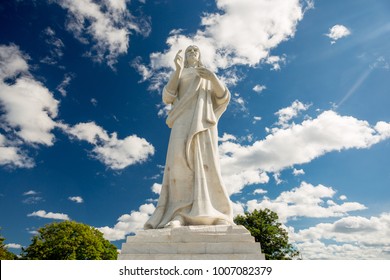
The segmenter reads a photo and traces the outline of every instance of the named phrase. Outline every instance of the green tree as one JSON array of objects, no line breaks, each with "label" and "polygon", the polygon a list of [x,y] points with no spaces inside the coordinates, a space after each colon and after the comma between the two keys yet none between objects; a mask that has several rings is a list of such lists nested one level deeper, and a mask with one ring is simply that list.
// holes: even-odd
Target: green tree
[{"label": "green tree", "polygon": [[11,252],[9,252],[5,244],[4,245],[5,238],[2,236],[0,236],[0,260],[12,260],[17,259],[17,256]]},{"label": "green tree", "polygon": [[104,238],[102,233],[96,229],[88,225],[71,221],[66,221],[62,222],[49,224],[37,230],[39,234],[33,237],[32,242],[27,248],[22,250],[22,256],[24,259],[37,260],[109,260],[117,259],[117,248],[107,240]]},{"label": "green tree", "polygon": [[246,212],[244,216],[240,215],[235,217],[234,222],[239,225],[242,225],[250,231],[251,235],[255,238],[256,242],[260,242],[262,251],[265,255],[266,259],[271,260],[289,260],[299,255],[299,251],[291,244],[289,243],[287,231],[283,228],[281,223],[278,220],[278,215],[274,212],[268,209],[262,210],[254,210],[252,213]]}]

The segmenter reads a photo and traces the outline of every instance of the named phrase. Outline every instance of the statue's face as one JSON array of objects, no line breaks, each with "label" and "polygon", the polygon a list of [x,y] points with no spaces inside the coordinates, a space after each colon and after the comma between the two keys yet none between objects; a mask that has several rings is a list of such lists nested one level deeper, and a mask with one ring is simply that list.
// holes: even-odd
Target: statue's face
[{"label": "statue's face", "polygon": [[199,48],[196,46],[192,46],[194,45],[190,46],[186,49],[186,53],[185,53],[187,61],[199,61],[200,53]]}]

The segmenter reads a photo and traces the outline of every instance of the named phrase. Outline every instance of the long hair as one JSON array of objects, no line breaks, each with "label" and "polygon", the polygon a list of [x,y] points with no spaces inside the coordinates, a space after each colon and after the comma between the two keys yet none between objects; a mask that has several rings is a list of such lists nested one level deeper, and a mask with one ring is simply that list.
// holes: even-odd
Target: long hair
[{"label": "long hair", "polygon": [[203,67],[203,64],[201,60],[201,53],[199,48],[195,45],[191,45],[187,47],[185,51],[185,54],[184,59],[185,57],[184,63],[184,67],[187,68],[188,68],[188,63],[186,57],[187,50],[191,47],[194,47],[198,49],[199,53],[198,65],[196,66],[201,67]]}]

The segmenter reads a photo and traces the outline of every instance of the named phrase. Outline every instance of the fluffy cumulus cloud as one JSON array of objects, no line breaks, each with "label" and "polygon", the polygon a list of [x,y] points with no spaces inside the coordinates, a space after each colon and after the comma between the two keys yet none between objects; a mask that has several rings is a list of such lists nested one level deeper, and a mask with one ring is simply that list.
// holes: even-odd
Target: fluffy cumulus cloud
[{"label": "fluffy cumulus cloud", "polygon": [[150,31],[150,25],[149,20],[143,17],[138,18],[132,15],[127,8],[127,4],[128,0],[80,0],[76,1],[70,0],[53,0],[68,12],[68,18],[66,28],[79,40],[83,43],[88,44],[92,42],[93,46],[90,55],[96,60],[100,62],[106,61],[109,66],[113,67],[117,60],[118,56],[126,53],[129,45],[129,35],[133,32],[139,33],[147,36]]},{"label": "fluffy cumulus cloud", "polygon": [[39,210],[26,215],[29,217],[37,217],[49,219],[62,220],[70,220],[69,216],[67,214],[59,213],[47,212],[44,210]]},{"label": "fluffy cumulus cloud", "polygon": [[133,135],[127,137],[123,139],[118,139],[117,135],[115,132],[109,135],[104,129],[93,122],[88,123],[80,123],[72,127],[63,126],[64,130],[71,136],[77,139],[86,141],[94,146],[92,152],[93,157],[94,157],[112,169],[122,169],[130,165],[146,161],[150,156],[154,154],[154,146],[148,142],[143,138]]},{"label": "fluffy cumulus cloud", "polygon": [[278,172],[284,169],[293,167],[295,165],[307,163],[327,153],[349,149],[362,149],[369,148],[373,145],[390,138],[390,124],[382,121],[378,122],[374,125],[370,125],[367,121],[357,119],[350,116],[342,116],[333,111],[325,111],[313,119],[307,119],[298,124],[285,122],[286,118],[290,118],[291,114],[279,114],[283,116],[282,128],[274,129],[262,140],[257,141],[249,145],[243,145],[234,141],[228,141],[222,142],[219,146],[221,161],[221,168],[226,182],[236,182],[230,188],[230,193],[240,191],[246,184],[266,182],[264,174],[262,177],[254,174],[262,174],[262,172]]},{"label": "fluffy cumulus cloud", "polygon": [[[19,47],[15,45],[0,45],[0,155],[0,164],[9,166],[30,168],[34,166],[34,162],[23,149],[23,145],[34,147],[38,145],[52,146],[55,141],[54,128],[60,128],[70,135],[80,140],[85,140],[94,146],[92,153],[94,157],[113,169],[122,169],[133,164],[145,161],[149,156],[154,154],[154,147],[144,139],[134,135],[119,140],[116,133],[109,134],[102,128],[93,123],[81,123],[72,127],[56,120],[58,112],[59,102],[47,88],[30,74],[27,55],[20,51]],[[69,84],[72,75],[68,74],[61,84],[59,90],[62,94],[66,94],[65,86]]]},{"label": "fluffy cumulus cloud", "polygon": [[336,24],[338,25],[335,25],[329,29],[329,33],[328,33],[325,35],[332,39],[331,43],[333,44],[337,42],[336,41],[351,34],[351,32],[348,28],[343,25]]},{"label": "fluffy cumulus cloud", "polygon": [[337,193],[332,188],[321,185],[315,186],[306,182],[302,182],[300,186],[292,189],[291,191],[282,192],[277,198],[273,199],[265,198],[261,200],[251,200],[247,202],[247,209],[251,212],[255,209],[262,209],[267,208],[278,213],[279,217],[282,222],[285,222],[289,219],[300,217],[322,218],[329,217],[337,217],[346,215],[348,212],[367,209],[364,205],[356,202],[345,202],[338,204],[332,200],[333,196]]},{"label": "fluffy cumulus cloud", "polygon": [[29,73],[28,56],[20,51],[19,46],[12,45],[0,45],[0,116],[1,124],[0,128],[7,132],[7,136],[0,135],[0,148],[2,151],[0,158],[0,163],[13,165],[19,167],[31,167],[34,165],[32,160],[27,157],[19,147],[22,142],[31,145],[37,144],[49,146],[53,145],[55,137],[52,131],[56,126],[55,119],[58,113],[58,102],[53,95],[42,83],[38,81]]},{"label": "fluffy cumulus cloud", "polygon": [[158,194],[160,194],[162,186],[161,184],[155,183],[151,186],[153,187],[151,188],[153,193]]},{"label": "fluffy cumulus cloud", "polygon": [[4,135],[0,134],[0,165],[7,166],[19,167],[30,168],[34,166],[34,161],[25,154],[19,147],[11,146],[6,142],[8,142]]},{"label": "fluffy cumulus cloud", "polygon": [[238,139],[235,136],[227,133],[224,133],[223,136],[218,139],[219,141],[223,142],[231,140],[231,141],[235,141]]},{"label": "fluffy cumulus cloud", "polygon": [[307,229],[300,230],[297,232],[291,232],[290,237],[294,240],[306,259],[388,259],[390,255],[390,213],[382,213],[381,215],[369,217],[353,216],[344,217],[331,223],[321,223]]},{"label": "fluffy cumulus cloud", "polygon": [[279,111],[274,114],[278,116],[278,122],[277,124],[283,128],[285,128],[289,126],[289,121],[294,118],[302,111],[306,111],[310,106],[309,104],[304,104],[297,100],[293,102],[291,106],[280,109]]},{"label": "fluffy cumulus cloud", "polygon": [[[163,52],[151,53],[149,69],[135,65],[136,69],[140,70],[140,74],[145,75],[155,84],[161,84],[161,79],[167,76],[158,76],[162,69],[173,67],[172,60],[179,49],[184,49],[191,44],[196,44],[201,48],[202,59],[206,66],[214,70],[219,69],[225,69],[240,65],[254,66],[260,63],[266,63],[271,64],[273,68],[277,69],[279,64],[284,62],[284,58],[276,56],[270,54],[271,50],[284,41],[294,36],[298,22],[303,18],[304,11],[312,6],[312,1],[288,0],[245,0],[241,1],[223,0],[215,0],[219,12],[203,14],[200,27],[193,36],[184,36],[179,29],[171,33],[166,42],[169,48]],[[234,84],[238,78],[233,70],[232,73],[233,80],[224,77]]]},{"label": "fluffy cumulus cloud", "polygon": [[241,192],[242,188],[247,185],[258,184],[264,184],[269,182],[269,176],[264,172],[255,168],[256,169],[251,169],[247,170],[243,169],[237,170],[233,170],[225,163],[222,167],[222,176],[229,195]]},{"label": "fluffy cumulus cloud", "polygon": [[120,240],[124,239],[128,234],[133,233],[137,230],[142,229],[144,225],[154,211],[156,207],[152,204],[144,204],[139,207],[139,211],[133,211],[129,214],[125,214],[118,218],[118,223],[112,228],[107,226],[98,228],[97,229],[102,232],[105,238],[111,241]]},{"label": "fluffy cumulus cloud", "polygon": [[53,98],[53,96],[41,83],[30,78],[23,77],[18,79],[15,84],[9,85],[4,83],[0,85],[0,99],[5,111],[3,118],[9,126],[17,130],[17,135],[25,141],[31,143],[41,144],[49,146],[53,145],[54,136],[50,131],[57,125],[53,119],[57,115],[58,101]]}]

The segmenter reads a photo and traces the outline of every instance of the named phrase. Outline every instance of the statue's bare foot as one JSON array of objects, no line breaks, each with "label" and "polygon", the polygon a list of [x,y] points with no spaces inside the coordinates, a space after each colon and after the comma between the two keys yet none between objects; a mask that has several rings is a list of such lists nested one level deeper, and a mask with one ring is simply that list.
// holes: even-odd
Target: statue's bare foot
[{"label": "statue's bare foot", "polygon": [[231,224],[227,221],[222,219],[218,219],[215,223],[215,225],[229,225]]},{"label": "statue's bare foot", "polygon": [[175,218],[164,226],[164,228],[174,228],[183,226],[184,222],[182,218],[183,217],[175,217]]}]

